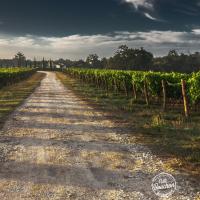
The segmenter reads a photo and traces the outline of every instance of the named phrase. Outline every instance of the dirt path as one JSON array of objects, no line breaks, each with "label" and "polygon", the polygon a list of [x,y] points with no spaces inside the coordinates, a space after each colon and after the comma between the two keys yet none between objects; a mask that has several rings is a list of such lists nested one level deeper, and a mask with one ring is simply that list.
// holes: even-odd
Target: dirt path
[{"label": "dirt path", "polygon": [[[90,107],[78,98],[69,90],[65,88],[56,78],[55,73],[47,72],[45,77],[40,86],[27,100],[21,107],[17,109],[7,122],[1,134],[0,141],[0,200],[10,200],[31,199],[37,200],[50,199],[57,199],[61,200],[70,199],[104,200],[135,199],[157,199],[151,188],[152,178],[160,172],[171,172],[159,159],[152,155],[150,151],[145,147],[137,144],[125,144],[122,137],[125,137],[126,129],[115,125],[112,121]],[[174,196],[170,199],[195,199],[196,191],[189,184],[186,176],[175,174],[178,186]]]}]

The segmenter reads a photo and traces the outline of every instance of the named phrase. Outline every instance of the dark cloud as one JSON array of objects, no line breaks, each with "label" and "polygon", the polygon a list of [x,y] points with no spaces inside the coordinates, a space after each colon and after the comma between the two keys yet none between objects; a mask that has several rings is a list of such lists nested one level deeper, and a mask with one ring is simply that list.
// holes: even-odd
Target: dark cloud
[{"label": "dark cloud", "polygon": [[[56,1],[42,0],[19,0],[21,1],[2,0],[0,8],[0,22],[4,22],[1,25],[1,32],[8,33],[15,35],[29,34],[49,36],[63,36],[75,34],[90,34],[107,33],[117,31],[137,31],[160,30],[186,30],[186,25],[191,24],[198,26],[200,22],[198,17],[200,12],[200,7],[197,0],[187,1],[189,0],[124,0],[130,2],[121,4],[122,0],[75,0],[71,1],[61,0]],[[131,1],[138,7],[129,6]],[[157,21],[153,19],[159,19]]]},{"label": "dark cloud", "polygon": [[[0,44],[1,56],[9,55],[18,49],[28,52],[29,56],[43,53],[48,56],[60,56],[69,55],[69,57],[76,58],[79,56],[84,57],[86,53],[94,52],[95,50],[102,56],[111,55],[112,51],[119,45],[125,43],[133,47],[138,47],[143,46],[153,50],[156,53],[165,52],[166,49],[175,47],[180,48],[190,48],[190,50],[196,50],[199,43],[199,36],[200,22],[199,18],[200,12],[200,0],[83,0],[59,0],[55,1],[45,0],[22,0],[18,1],[8,0],[1,0],[0,11]],[[196,28],[196,32],[191,31]],[[5,48],[8,49],[6,53]]]}]

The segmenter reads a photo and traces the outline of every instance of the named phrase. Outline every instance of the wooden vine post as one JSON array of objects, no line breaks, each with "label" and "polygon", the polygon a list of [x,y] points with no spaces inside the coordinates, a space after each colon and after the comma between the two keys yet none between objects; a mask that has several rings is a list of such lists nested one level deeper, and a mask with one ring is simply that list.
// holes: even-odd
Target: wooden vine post
[{"label": "wooden vine post", "polygon": [[145,79],[144,81],[144,93],[147,106],[149,106],[149,99],[147,87],[147,83]]},{"label": "wooden vine post", "polygon": [[137,100],[137,95],[135,83],[132,84],[133,91],[133,95],[135,100]]},{"label": "wooden vine post", "polygon": [[114,79],[114,89],[116,93],[117,91],[117,86],[116,79]]},{"label": "wooden vine post", "polygon": [[186,93],[186,81],[182,79],[181,82],[182,88],[182,92],[184,104],[184,109],[185,117],[188,118],[189,116],[189,108],[188,99]]},{"label": "wooden vine post", "polygon": [[127,90],[125,79],[123,82],[124,90],[127,97],[128,95],[128,88]]},{"label": "wooden vine post", "polygon": [[166,84],[164,80],[162,80],[162,84],[163,98],[163,109],[165,112],[166,108]]}]

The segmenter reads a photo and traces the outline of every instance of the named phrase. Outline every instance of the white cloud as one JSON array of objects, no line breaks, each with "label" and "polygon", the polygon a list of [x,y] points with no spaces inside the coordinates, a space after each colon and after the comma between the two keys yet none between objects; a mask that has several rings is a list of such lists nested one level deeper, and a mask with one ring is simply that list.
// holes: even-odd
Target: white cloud
[{"label": "white cloud", "polygon": [[0,35],[0,57],[12,57],[18,51],[22,51],[27,57],[32,58],[35,56],[38,58],[42,58],[44,56],[47,58],[58,58],[62,57],[65,58],[76,59],[85,58],[88,54],[92,53],[96,53],[103,57],[107,57],[112,55],[119,45],[126,44],[130,47],[136,48],[143,47],[157,55],[161,55],[166,54],[168,50],[174,48],[182,50],[198,51],[200,43],[200,29],[196,29],[189,32],[158,31],[140,32],[116,32],[112,34],[102,35],[104,34],[90,35],[74,35],[63,37],[41,37],[29,35],[21,37],[10,36],[6,35]]},{"label": "white cloud", "polygon": [[152,10],[154,7],[152,0],[122,0],[123,2],[132,4],[137,10],[139,7],[143,7],[147,9]]},{"label": "white cloud", "polygon": [[192,30],[194,34],[200,35],[200,29],[194,29]]},{"label": "white cloud", "polygon": [[[161,20],[160,20],[152,16],[153,15],[148,12],[152,12],[151,13],[155,12],[154,7],[154,0],[121,0],[121,2],[128,3],[132,5],[136,10],[136,11],[140,12],[147,18],[154,21],[163,21]],[[146,10],[146,12],[145,12],[139,8],[145,8]]]},{"label": "white cloud", "polygon": [[148,13],[144,13],[145,16],[151,20],[156,21],[158,21],[158,19],[152,16]]}]

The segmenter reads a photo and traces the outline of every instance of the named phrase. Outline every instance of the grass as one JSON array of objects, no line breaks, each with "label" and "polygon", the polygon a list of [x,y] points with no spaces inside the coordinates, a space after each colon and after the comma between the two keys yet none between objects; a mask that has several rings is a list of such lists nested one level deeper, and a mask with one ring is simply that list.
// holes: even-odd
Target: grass
[{"label": "grass", "polygon": [[4,123],[7,119],[10,113],[18,107],[34,90],[39,84],[45,75],[42,73],[37,72],[29,78],[25,80],[20,82],[0,89],[0,127],[1,129],[4,124]]},{"label": "grass", "polygon": [[200,115],[197,113],[192,113],[190,120],[186,120],[183,115],[181,108],[173,107],[168,107],[168,112],[163,112],[160,105],[154,105],[147,107],[142,99],[136,103],[131,96],[126,97],[122,94],[117,94],[111,91],[107,92],[94,86],[94,85],[80,83],[80,82],[69,77],[61,72],[57,72],[57,77],[61,80],[63,84],[70,88],[80,97],[88,102],[92,106],[112,114],[114,120],[116,116],[121,120],[126,122],[131,128],[132,132],[127,137],[127,142],[132,143],[136,142],[142,144],[148,145],[153,152],[164,159],[169,159],[169,164],[171,168],[197,176],[200,174]]}]

